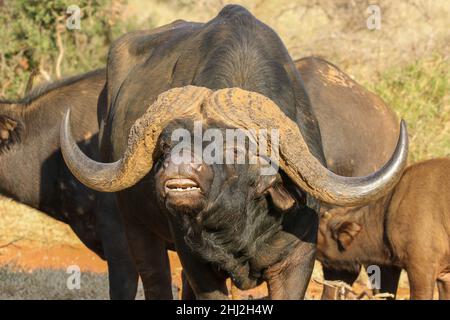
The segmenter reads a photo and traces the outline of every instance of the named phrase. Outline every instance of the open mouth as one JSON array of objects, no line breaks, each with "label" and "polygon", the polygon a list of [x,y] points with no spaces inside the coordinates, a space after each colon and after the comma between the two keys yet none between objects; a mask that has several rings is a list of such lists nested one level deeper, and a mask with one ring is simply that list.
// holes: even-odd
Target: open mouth
[{"label": "open mouth", "polygon": [[193,180],[185,178],[179,178],[175,179],[170,179],[166,181],[165,186],[166,193],[171,192],[180,192],[178,193],[187,192],[201,192],[201,189],[197,182]]}]

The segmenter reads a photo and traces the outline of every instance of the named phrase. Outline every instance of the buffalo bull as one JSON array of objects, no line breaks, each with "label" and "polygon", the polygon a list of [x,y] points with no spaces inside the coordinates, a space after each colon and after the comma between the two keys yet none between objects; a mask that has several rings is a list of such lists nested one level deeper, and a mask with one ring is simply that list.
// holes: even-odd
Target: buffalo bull
[{"label": "buffalo bull", "polygon": [[[325,166],[319,127],[300,77],[282,42],[272,30],[240,6],[226,6],[214,20],[204,24],[179,21],[157,29],[127,34],[113,44],[108,55],[106,92],[107,102],[101,107],[101,153],[103,162],[94,161],[84,154],[75,143],[70,130],[70,113],[66,114],[61,130],[61,145],[65,161],[72,172],[82,183],[96,190],[116,193],[123,218],[130,248],[145,290],[146,298],[171,298],[169,264],[165,244],[173,245],[180,257],[186,278],[185,299],[194,293],[197,298],[227,298],[225,279],[230,276],[237,287],[247,290],[266,280],[271,298],[297,299],[303,297],[312,271],[317,231],[317,214],[309,207],[315,207],[315,198],[337,205],[357,205],[381,197],[397,182],[406,162],[407,138],[405,124],[401,126],[399,142],[393,156],[381,170],[365,177],[342,177],[331,172]],[[200,148],[229,154],[227,148],[217,140],[220,134],[228,128],[247,130],[253,143],[244,143],[244,151],[261,142],[253,136],[257,129],[278,129],[280,172],[270,175],[262,175],[263,161],[240,163],[202,161],[203,153],[197,153],[196,134],[209,128],[215,130],[215,135],[200,141]],[[183,158],[190,161],[179,161],[180,140],[174,139],[181,131],[193,136],[194,148],[182,148]],[[233,141],[231,160],[242,151]]]},{"label": "buffalo bull", "polygon": [[[394,111],[387,106],[379,97],[362,87],[333,64],[318,58],[311,57],[298,60],[294,62],[301,75],[310,98],[313,109],[319,124],[327,167],[335,173],[346,176],[357,176],[366,175],[381,168],[388,159],[395,148],[399,121]],[[356,263],[342,263],[328,260],[321,255],[324,276],[325,280],[338,280],[353,284],[359,275],[360,265]],[[389,292],[395,294],[401,270],[394,266],[381,266],[381,281],[380,292]],[[335,297],[337,290],[325,285],[321,299],[331,299]],[[322,213],[337,207],[323,204],[321,209]]]},{"label": "buffalo bull", "polygon": [[397,186],[386,196],[368,205],[348,208],[333,208],[326,213],[321,221],[318,242],[319,256],[340,265],[355,263],[389,265],[406,269],[410,285],[411,299],[432,299],[436,282],[438,287],[440,299],[450,299],[450,178],[450,158],[430,160],[415,164],[407,168]]},{"label": "buffalo bull", "polygon": [[70,173],[62,158],[59,141],[59,130],[62,118],[70,104],[73,116],[73,129],[75,140],[79,142],[83,151],[94,158],[99,158],[98,141],[97,101],[105,83],[105,70],[98,70],[90,73],[39,87],[18,102],[0,101],[0,193],[44,212],[53,218],[68,224],[85,245],[108,262],[111,298],[134,299],[137,288],[137,274],[128,249],[114,196],[93,191],[82,184]]}]

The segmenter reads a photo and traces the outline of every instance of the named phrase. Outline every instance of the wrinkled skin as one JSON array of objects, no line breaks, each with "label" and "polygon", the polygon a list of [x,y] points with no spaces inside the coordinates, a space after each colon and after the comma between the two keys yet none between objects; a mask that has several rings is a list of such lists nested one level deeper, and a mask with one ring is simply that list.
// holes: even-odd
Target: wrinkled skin
[{"label": "wrinkled skin", "polygon": [[448,222],[450,218],[449,204],[450,200],[450,182],[448,178],[450,173],[450,158],[430,160],[415,164],[406,169],[402,178],[390,195],[368,206],[349,208],[336,208],[331,210],[321,219],[318,240],[319,258],[330,260],[342,265],[352,263],[387,265],[406,270],[409,278],[411,299],[432,299],[435,286],[437,282],[440,299],[450,299],[450,230]]},{"label": "wrinkled skin", "polygon": [[[398,134],[398,125],[399,121],[394,111],[385,104],[380,97],[364,88],[334,65],[319,58],[309,57],[294,61],[301,75],[312,106],[320,127],[324,153],[328,168],[334,172],[346,176],[359,176],[368,174],[384,165],[394,150]],[[348,263],[344,266],[322,259],[324,278],[330,281],[343,281],[352,285],[359,275],[361,265]],[[400,272],[398,268],[390,266],[382,266],[381,287],[378,293],[396,293]],[[330,300],[336,297],[336,289],[325,286],[321,299]],[[322,203],[321,213],[336,207]]]},{"label": "wrinkled skin", "polygon": [[82,185],[69,171],[62,158],[59,143],[59,129],[62,117],[67,108],[71,107],[74,116],[73,129],[77,141],[85,152],[95,158],[99,158],[98,143],[97,101],[105,81],[105,70],[98,70],[84,75],[57,82],[34,90],[22,100],[17,102],[0,101],[0,193],[37,209],[60,221],[67,223],[86,246],[108,262],[110,285],[110,296],[114,299],[134,299],[137,288],[137,273],[131,260],[119,214],[113,195],[96,192]]}]

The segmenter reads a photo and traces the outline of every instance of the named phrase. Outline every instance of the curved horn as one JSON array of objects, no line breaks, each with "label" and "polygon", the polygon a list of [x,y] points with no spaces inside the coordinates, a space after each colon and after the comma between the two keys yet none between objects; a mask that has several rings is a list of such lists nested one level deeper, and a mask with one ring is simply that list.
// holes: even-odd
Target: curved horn
[{"label": "curved horn", "polygon": [[268,129],[273,128],[279,130],[279,144],[280,156],[279,163],[284,172],[300,187],[308,193],[322,201],[338,205],[360,205],[379,198],[386,194],[399,180],[406,165],[408,150],[408,142],[407,131],[405,122],[401,120],[400,134],[395,151],[390,160],[378,171],[370,175],[362,177],[345,177],[336,175],[321,164],[310,152],[306,143],[301,134],[297,125],[283,113],[275,103],[268,98],[260,94],[246,91],[237,88],[217,90],[208,100],[209,107],[205,110],[206,116],[236,128],[253,129]]},{"label": "curved horn", "polygon": [[112,192],[119,191],[132,186],[144,177],[151,169],[153,165],[152,155],[158,138],[165,126],[176,117],[201,116],[200,107],[206,96],[211,94],[211,90],[205,88],[190,86],[180,88],[176,88],[162,93],[140,118],[136,121],[130,130],[126,151],[121,159],[112,163],[105,163],[97,162],[84,155],[73,138],[70,129],[70,108],[66,113],[61,125],[60,138],[63,157],[72,174],[85,185],[95,190],[106,192]]},{"label": "curved horn", "polygon": [[[202,112],[206,118],[220,122],[232,127],[248,129],[263,129],[274,128],[279,129],[280,153],[280,166],[295,183],[308,193],[322,201],[338,205],[359,205],[376,199],[387,193],[399,180],[407,161],[408,142],[406,126],[402,120],[399,140],[393,156],[384,167],[369,176],[361,177],[343,177],[335,174],[326,168],[310,153],[297,125],[284,114],[274,102],[260,94],[235,88],[218,90],[213,95],[211,90],[200,87],[189,86],[172,89],[161,94],[157,99],[135,123],[130,130],[128,145],[122,158],[114,163],[101,163],[91,160],[82,153],[71,136],[70,129],[69,112],[65,116],[61,130],[61,146],[64,158],[70,170],[82,183],[96,190],[108,192],[118,191],[134,185],[151,170],[153,163],[152,157],[156,142],[164,127],[175,118],[188,117],[201,117]],[[206,96],[210,96],[205,104]]]}]

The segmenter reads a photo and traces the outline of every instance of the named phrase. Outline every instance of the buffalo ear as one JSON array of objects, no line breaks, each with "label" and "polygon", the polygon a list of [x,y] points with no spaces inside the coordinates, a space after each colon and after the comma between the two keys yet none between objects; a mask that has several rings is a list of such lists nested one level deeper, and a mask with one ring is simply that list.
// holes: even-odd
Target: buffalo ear
[{"label": "buffalo ear", "polygon": [[290,209],[295,205],[296,201],[289,191],[284,187],[283,183],[279,181],[276,177],[271,177],[273,178],[269,178],[269,182],[265,186],[259,185],[258,188],[258,192],[269,196],[270,200],[272,204],[277,210],[282,211],[286,211]]},{"label": "buffalo ear", "polygon": [[356,237],[362,229],[362,226],[354,222],[343,221],[340,225],[339,224],[336,228],[333,233],[335,239],[338,243],[341,249],[346,250],[352,243],[355,239]]},{"label": "buffalo ear", "polygon": [[18,142],[20,139],[19,130],[20,132],[20,123],[17,121],[13,119],[6,116],[0,115],[0,149],[5,146],[7,147],[12,144]]},{"label": "buffalo ear", "polygon": [[286,211],[290,209],[294,206],[296,201],[295,200],[291,194],[286,190],[282,184],[276,184],[268,189],[267,191],[270,196],[272,203],[275,207],[281,211]]}]

